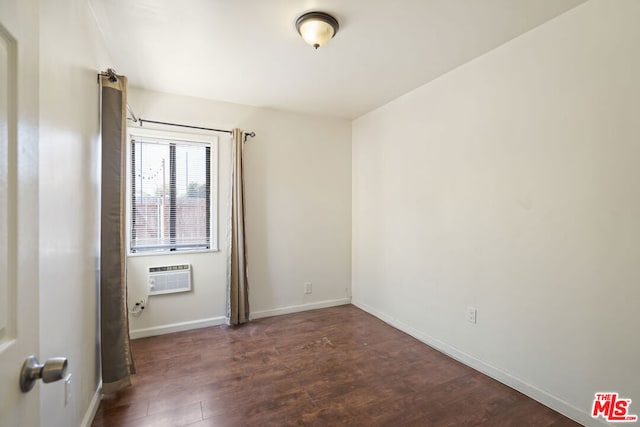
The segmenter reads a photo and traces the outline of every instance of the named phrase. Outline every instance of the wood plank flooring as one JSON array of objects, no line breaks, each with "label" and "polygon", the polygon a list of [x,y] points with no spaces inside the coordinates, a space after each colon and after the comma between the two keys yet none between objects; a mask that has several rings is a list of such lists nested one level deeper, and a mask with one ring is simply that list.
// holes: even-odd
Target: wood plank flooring
[{"label": "wood plank flooring", "polygon": [[512,389],[436,351],[351,305],[256,320],[239,328],[213,327],[132,341],[138,371],[133,387],[103,398],[93,423],[93,427],[160,426],[335,426],[456,426],[460,425],[513,426],[574,426],[578,424]]}]

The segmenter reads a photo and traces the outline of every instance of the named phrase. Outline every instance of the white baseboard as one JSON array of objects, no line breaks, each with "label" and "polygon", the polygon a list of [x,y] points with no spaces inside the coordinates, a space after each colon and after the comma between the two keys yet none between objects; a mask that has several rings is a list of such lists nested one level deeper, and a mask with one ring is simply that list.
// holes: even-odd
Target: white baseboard
[{"label": "white baseboard", "polygon": [[130,331],[130,338],[134,339],[147,337],[177,332],[225,324],[225,317],[213,317],[215,318],[201,319],[192,321],[177,323],[146,328],[136,329]]},{"label": "white baseboard", "polygon": [[102,381],[100,381],[92,399],[86,412],[81,422],[80,427],[90,427],[93,421],[100,404],[102,391]]},{"label": "white baseboard", "polygon": [[[223,325],[226,321],[225,317],[217,317],[158,326],[153,327],[136,329],[130,331],[130,338],[135,339],[195,329],[213,326]],[[335,306],[350,304],[351,298],[344,298],[342,299],[321,301],[319,302],[266,310],[251,313],[251,318],[255,319],[298,312]]]},{"label": "white baseboard", "polygon": [[556,396],[537,387],[511,374],[478,359],[454,347],[408,325],[364,303],[354,300],[352,304],[385,322],[393,327],[402,331],[435,349],[472,368],[518,391],[568,417],[584,425],[609,425],[599,418],[595,419],[587,413]]},{"label": "white baseboard", "polygon": [[256,319],[281,315],[299,312],[316,309],[336,306],[350,304],[352,299],[348,298],[341,298],[343,299],[328,300],[312,303],[298,305],[279,308],[267,310],[259,311],[251,313],[251,318]]}]

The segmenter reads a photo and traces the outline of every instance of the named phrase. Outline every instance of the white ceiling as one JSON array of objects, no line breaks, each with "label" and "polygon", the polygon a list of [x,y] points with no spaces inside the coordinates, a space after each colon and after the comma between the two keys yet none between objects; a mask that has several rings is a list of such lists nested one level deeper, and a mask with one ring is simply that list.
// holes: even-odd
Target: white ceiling
[{"label": "white ceiling", "polygon": [[[114,60],[113,68],[129,77],[130,85],[165,92],[326,116],[355,118],[431,80],[578,5],[585,0],[170,0],[88,0]],[[294,21],[300,14],[310,10],[319,10],[333,14],[340,23],[340,30],[331,42],[317,51],[304,43],[295,30]]]}]

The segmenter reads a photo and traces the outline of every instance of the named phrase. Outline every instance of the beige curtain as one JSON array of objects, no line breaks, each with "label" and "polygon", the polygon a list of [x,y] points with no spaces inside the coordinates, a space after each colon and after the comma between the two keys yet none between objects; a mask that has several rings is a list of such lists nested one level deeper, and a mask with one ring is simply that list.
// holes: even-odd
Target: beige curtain
[{"label": "beige curtain", "polygon": [[244,202],[243,157],[243,146],[245,139],[245,133],[239,129],[232,129],[232,156],[233,160],[231,186],[231,239],[230,272],[226,318],[228,325],[237,325],[246,323],[249,319],[248,278],[247,274]]},{"label": "beige curtain", "polygon": [[130,345],[128,319],[126,279],[125,248],[126,146],[126,102],[127,80],[125,76],[116,76],[117,80],[100,75],[101,91],[101,120],[102,154],[101,198],[100,304],[101,342],[103,393],[112,393],[130,385],[130,377],[135,371]]}]

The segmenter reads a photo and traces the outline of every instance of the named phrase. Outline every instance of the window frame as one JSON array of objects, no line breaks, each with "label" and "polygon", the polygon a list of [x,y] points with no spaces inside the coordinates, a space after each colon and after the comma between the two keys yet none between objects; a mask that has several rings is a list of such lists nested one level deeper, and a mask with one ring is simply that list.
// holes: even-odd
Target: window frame
[{"label": "window frame", "polygon": [[[218,136],[168,131],[167,130],[149,129],[134,127],[127,127],[126,158],[126,221],[125,231],[127,256],[133,257],[144,256],[154,256],[179,255],[192,253],[219,252],[218,235],[219,214],[218,209],[218,181],[219,167]],[[210,192],[209,196],[210,202],[210,221],[209,225],[210,235],[210,248],[181,249],[173,250],[167,249],[131,252],[132,202],[132,185],[131,181],[132,155],[131,143],[135,138],[153,140],[168,144],[172,142],[179,144],[204,145],[210,147]]]}]

